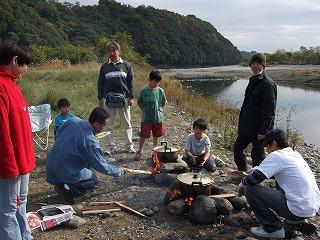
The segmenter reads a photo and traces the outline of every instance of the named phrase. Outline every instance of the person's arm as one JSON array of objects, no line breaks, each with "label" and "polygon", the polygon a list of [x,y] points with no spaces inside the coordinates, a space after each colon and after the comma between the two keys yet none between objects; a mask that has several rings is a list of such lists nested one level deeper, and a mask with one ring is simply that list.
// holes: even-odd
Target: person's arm
[{"label": "person's arm", "polygon": [[103,71],[103,66],[101,66],[99,74],[98,82],[97,86],[98,94],[98,105],[101,107],[103,107],[104,89],[105,89],[105,77]]},{"label": "person's arm", "polygon": [[185,150],[185,155],[191,159],[192,159],[195,164],[196,162],[196,156],[193,155],[190,151],[191,150]]},{"label": "person's arm", "polygon": [[133,101],[134,97],[134,77],[132,69],[129,63],[127,63],[128,67],[127,65],[127,72],[126,81],[129,92],[129,97],[128,95],[129,101]]},{"label": "person's arm", "polygon": [[141,110],[143,109],[143,96],[142,98],[143,93],[143,89],[142,89],[139,94],[139,96],[137,102],[138,105]]},{"label": "person's arm", "polygon": [[261,114],[258,133],[257,139],[259,140],[263,139],[266,132],[273,128],[273,124],[275,116],[276,105],[277,97],[277,87],[275,83],[271,82],[267,82],[263,87],[262,91],[263,91],[261,98]]},{"label": "person's arm", "polygon": [[260,170],[256,169],[255,169],[247,176],[242,179],[242,184],[245,185],[256,185],[262,182],[267,178]]},{"label": "person's arm", "polygon": [[262,182],[267,178],[262,172],[257,169],[254,169],[248,176],[244,177],[238,187],[238,196],[240,197],[244,195],[244,189],[246,185],[256,185]]},{"label": "person's arm", "polygon": [[202,167],[209,158],[210,156],[210,150],[209,150],[207,151],[206,151],[204,156],[203,159],[202,163],[199,165],[202,165]]},{"label": "person's arm", "polygon": [[95,169],[97,171],[101,173],[113,176],[121,176],[124,174],[124,170],[120,167],[115,166],[108,164],[108,163],[105,158],[97,140],[93,140],[89,139],[87,145],[88,157],[89,165]]}]

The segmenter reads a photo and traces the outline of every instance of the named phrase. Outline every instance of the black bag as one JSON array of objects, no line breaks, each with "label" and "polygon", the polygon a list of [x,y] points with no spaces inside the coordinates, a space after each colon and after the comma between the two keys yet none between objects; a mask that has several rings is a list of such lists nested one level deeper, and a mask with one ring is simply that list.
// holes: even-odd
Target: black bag
[{"label": "black bag", "polygon": [[126,99],[124,94],[116,93],[111,93],[113,92],[109,93],[108,92],[106,99],[106,105],[111,108],[121,108],[125,106],[125,99]]}]

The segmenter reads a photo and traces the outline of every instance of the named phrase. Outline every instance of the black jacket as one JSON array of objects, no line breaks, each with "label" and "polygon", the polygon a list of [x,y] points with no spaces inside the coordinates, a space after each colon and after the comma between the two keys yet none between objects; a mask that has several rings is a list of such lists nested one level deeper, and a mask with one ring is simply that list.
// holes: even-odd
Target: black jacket
[{"label": "black jacket", "polygon": [[264,134],[273,128],[275,116],[277,96],[277,87],[274,81],[263,72],[261,74],[253,76],[249,79],[249,83],[246,89],[245,93],[245,97],[241,109],[239,117],[238,128],[238,135],[245,136],[254,137],[260,134]]}]

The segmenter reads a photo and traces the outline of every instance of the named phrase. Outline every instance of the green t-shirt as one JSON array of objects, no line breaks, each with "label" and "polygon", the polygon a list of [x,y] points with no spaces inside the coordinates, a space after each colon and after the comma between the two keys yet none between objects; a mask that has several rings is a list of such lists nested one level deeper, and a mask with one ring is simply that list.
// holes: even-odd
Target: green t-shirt
[{"label": "green t-shirt", "polygon": [[154,88],[156,89],[151,89],[147,87],[144,87],[141,91],[139,95],[138,102],[138,104],[143,106],[142,111],[141,119],[142,123],[161,123],[163,120],[163,107],[166,103],[166,97],[163,89],[159,87]]}]

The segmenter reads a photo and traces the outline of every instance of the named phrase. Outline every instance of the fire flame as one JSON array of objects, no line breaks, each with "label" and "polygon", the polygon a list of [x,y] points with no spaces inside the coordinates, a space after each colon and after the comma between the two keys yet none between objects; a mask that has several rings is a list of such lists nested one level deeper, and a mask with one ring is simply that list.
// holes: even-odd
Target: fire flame
[{"label": "fire flame", "polygon": [[179,190],[180,189],[174,188],[169,190],[170,198],[173,199],[180,197],[182,194]]},{"label": "fire flame", "polygon": [[185,203],[187,206],[191,206],[193,201],[193,198],[189,197],[185,199]]},{"label": "fire flame", "polygon": [[158,160],[157,154],[158,153],[154,152],[152,154],[152,159],[155,164],[155,167],[152,169],[151,170],[152,173],[158,173],[160,171],[161,165],[162,164],[159,159]]}]

